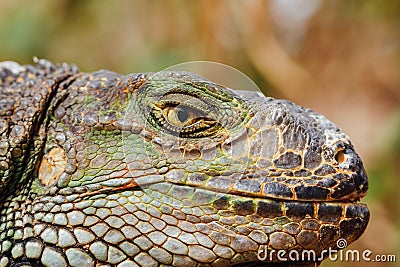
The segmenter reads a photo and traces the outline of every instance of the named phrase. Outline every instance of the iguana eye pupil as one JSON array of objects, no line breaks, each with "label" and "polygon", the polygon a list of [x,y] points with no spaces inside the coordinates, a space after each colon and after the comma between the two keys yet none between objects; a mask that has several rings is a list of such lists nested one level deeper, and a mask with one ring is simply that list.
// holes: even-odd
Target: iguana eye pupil
[{"label": "iguana eye pupil", "polygon": [[183,109],[179,109],[178,113],[177,111],[177,116],[179,120],[179,121],[183,123],[187,121],[189,117],[189,114],[187,110]]}]

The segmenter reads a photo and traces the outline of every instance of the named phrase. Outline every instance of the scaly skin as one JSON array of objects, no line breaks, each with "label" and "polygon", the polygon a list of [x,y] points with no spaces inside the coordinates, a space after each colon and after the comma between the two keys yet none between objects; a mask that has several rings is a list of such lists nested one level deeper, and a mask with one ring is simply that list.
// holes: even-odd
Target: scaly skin
[{"label": "scaly skin", "polygon": [[[349,244],[359,238],[366,228],[369,218],[369,210],[357,201],[367,193],[367,178],[361,161],[346,135],[324,117],[287,101],[269,98],[254,92],[240,91],[236,93],[192,73],[169,72],[122,75],[107,71],[81,73],[73,66],[52,64],[38,59],[35,66],[23,66],[10,62],[0,63],[0,202],[0,266],[244,266],[291,266],[297,263],[302,266],[318,264],[327,254],[320,255],[323,250],[337,248],[336,242],[342,238]],[[313,249],[318,258],[297,262],[279,262],[277,250],[294,253]]]}]

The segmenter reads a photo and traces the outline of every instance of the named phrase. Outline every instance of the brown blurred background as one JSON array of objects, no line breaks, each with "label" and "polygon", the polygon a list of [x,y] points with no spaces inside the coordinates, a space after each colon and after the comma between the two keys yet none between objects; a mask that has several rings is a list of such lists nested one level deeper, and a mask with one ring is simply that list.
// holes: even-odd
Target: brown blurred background
[{"label": "brown blurred background", "polygon": [[[13,0],[0,0],[0,60],[12,60],[27,64],[32,63],[32,56],[43,57],[55,62],[68,62],[77,64],[83,72],[104,68],[124,73],[151,71],[158,71],[175,64],[195,60],[215,61],[229,65],[247,74],[269,96],[286,98],[323,114],[343,129],[351,138],[364,163],[369,175],[370,187],[368,196],[364,199],[371,211],[370,224],[361,239],[352,245],[351,249],[370,249],[375,254],[395,254],[400,263],[400,2],[396,0],[315,0],[223,1],[212,0],[200,1],[169,0],[134,1],[122,0],[118,1],[42,0],[31,1]],[[335,263],[327,261],[321,266],[364,266],[366,262],[356,263]],[[400,266],[399,263],[370,263],[366,266]]]}]

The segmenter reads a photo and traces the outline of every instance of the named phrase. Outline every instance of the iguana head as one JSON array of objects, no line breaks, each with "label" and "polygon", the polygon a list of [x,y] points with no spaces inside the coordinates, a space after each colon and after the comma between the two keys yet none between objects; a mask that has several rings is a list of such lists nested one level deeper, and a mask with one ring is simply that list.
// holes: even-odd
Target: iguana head
[{"label": "iguana head", "polygon": [[[135,74],[124,76],[106,71],[72,74],[57,84],[56,91],[49,101],[41,129],[36,133],[43,141],[33,175],[26,178],[27,182],[16,187],[14,195],[8,197],[1,211],[1,223],[3,246],[7,248],[1,255],[11,262],[53,263],[92,266],[98,263],[111,264],[139,264],[160,263],[177,266],[187,266],[191,264],[229,265],[261,262],[259,251],[265,249],[290,251],[314,250],[317,256],[313,261],[318,262],[328,255],[318,256],[324,249],[337,247],[336,241],[344,239],[349,243],[357,239],[365,230],[369,217],[368,209],[357,201],[367,193],[367,178],[361,161],[348,138],[339,128],[322,116],[284,100],[276,100],[255,92],[241,91],[236,92],[193,73],[181,72],[167,72]],[[16,203],[23,203],[25,208],[20,214],[7,207],[15,207]],[[11,251],[18,245],[27,253],[14,256]],[[269,262],[278,262],[276,255],[263,260]],[[13,223],[4,218],[13,211]]]}]

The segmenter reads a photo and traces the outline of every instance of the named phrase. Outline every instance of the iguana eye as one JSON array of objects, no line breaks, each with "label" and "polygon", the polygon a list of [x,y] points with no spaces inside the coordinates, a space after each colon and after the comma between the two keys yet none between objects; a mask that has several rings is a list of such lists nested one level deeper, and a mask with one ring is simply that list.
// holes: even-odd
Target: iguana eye
[{"label": "iguana eye", "polygon": [[209,115],[202,111],[196,108],[174,102],[172,103],[167,103],[163,102],[154,106],[151,114],[152,119],[159,125],[161,129],[165,130],[169,133],[178,136],[188,138],[197,138],[209,136],[215,133],[219,129],[221,128],[221,124],[219,123]]}]

